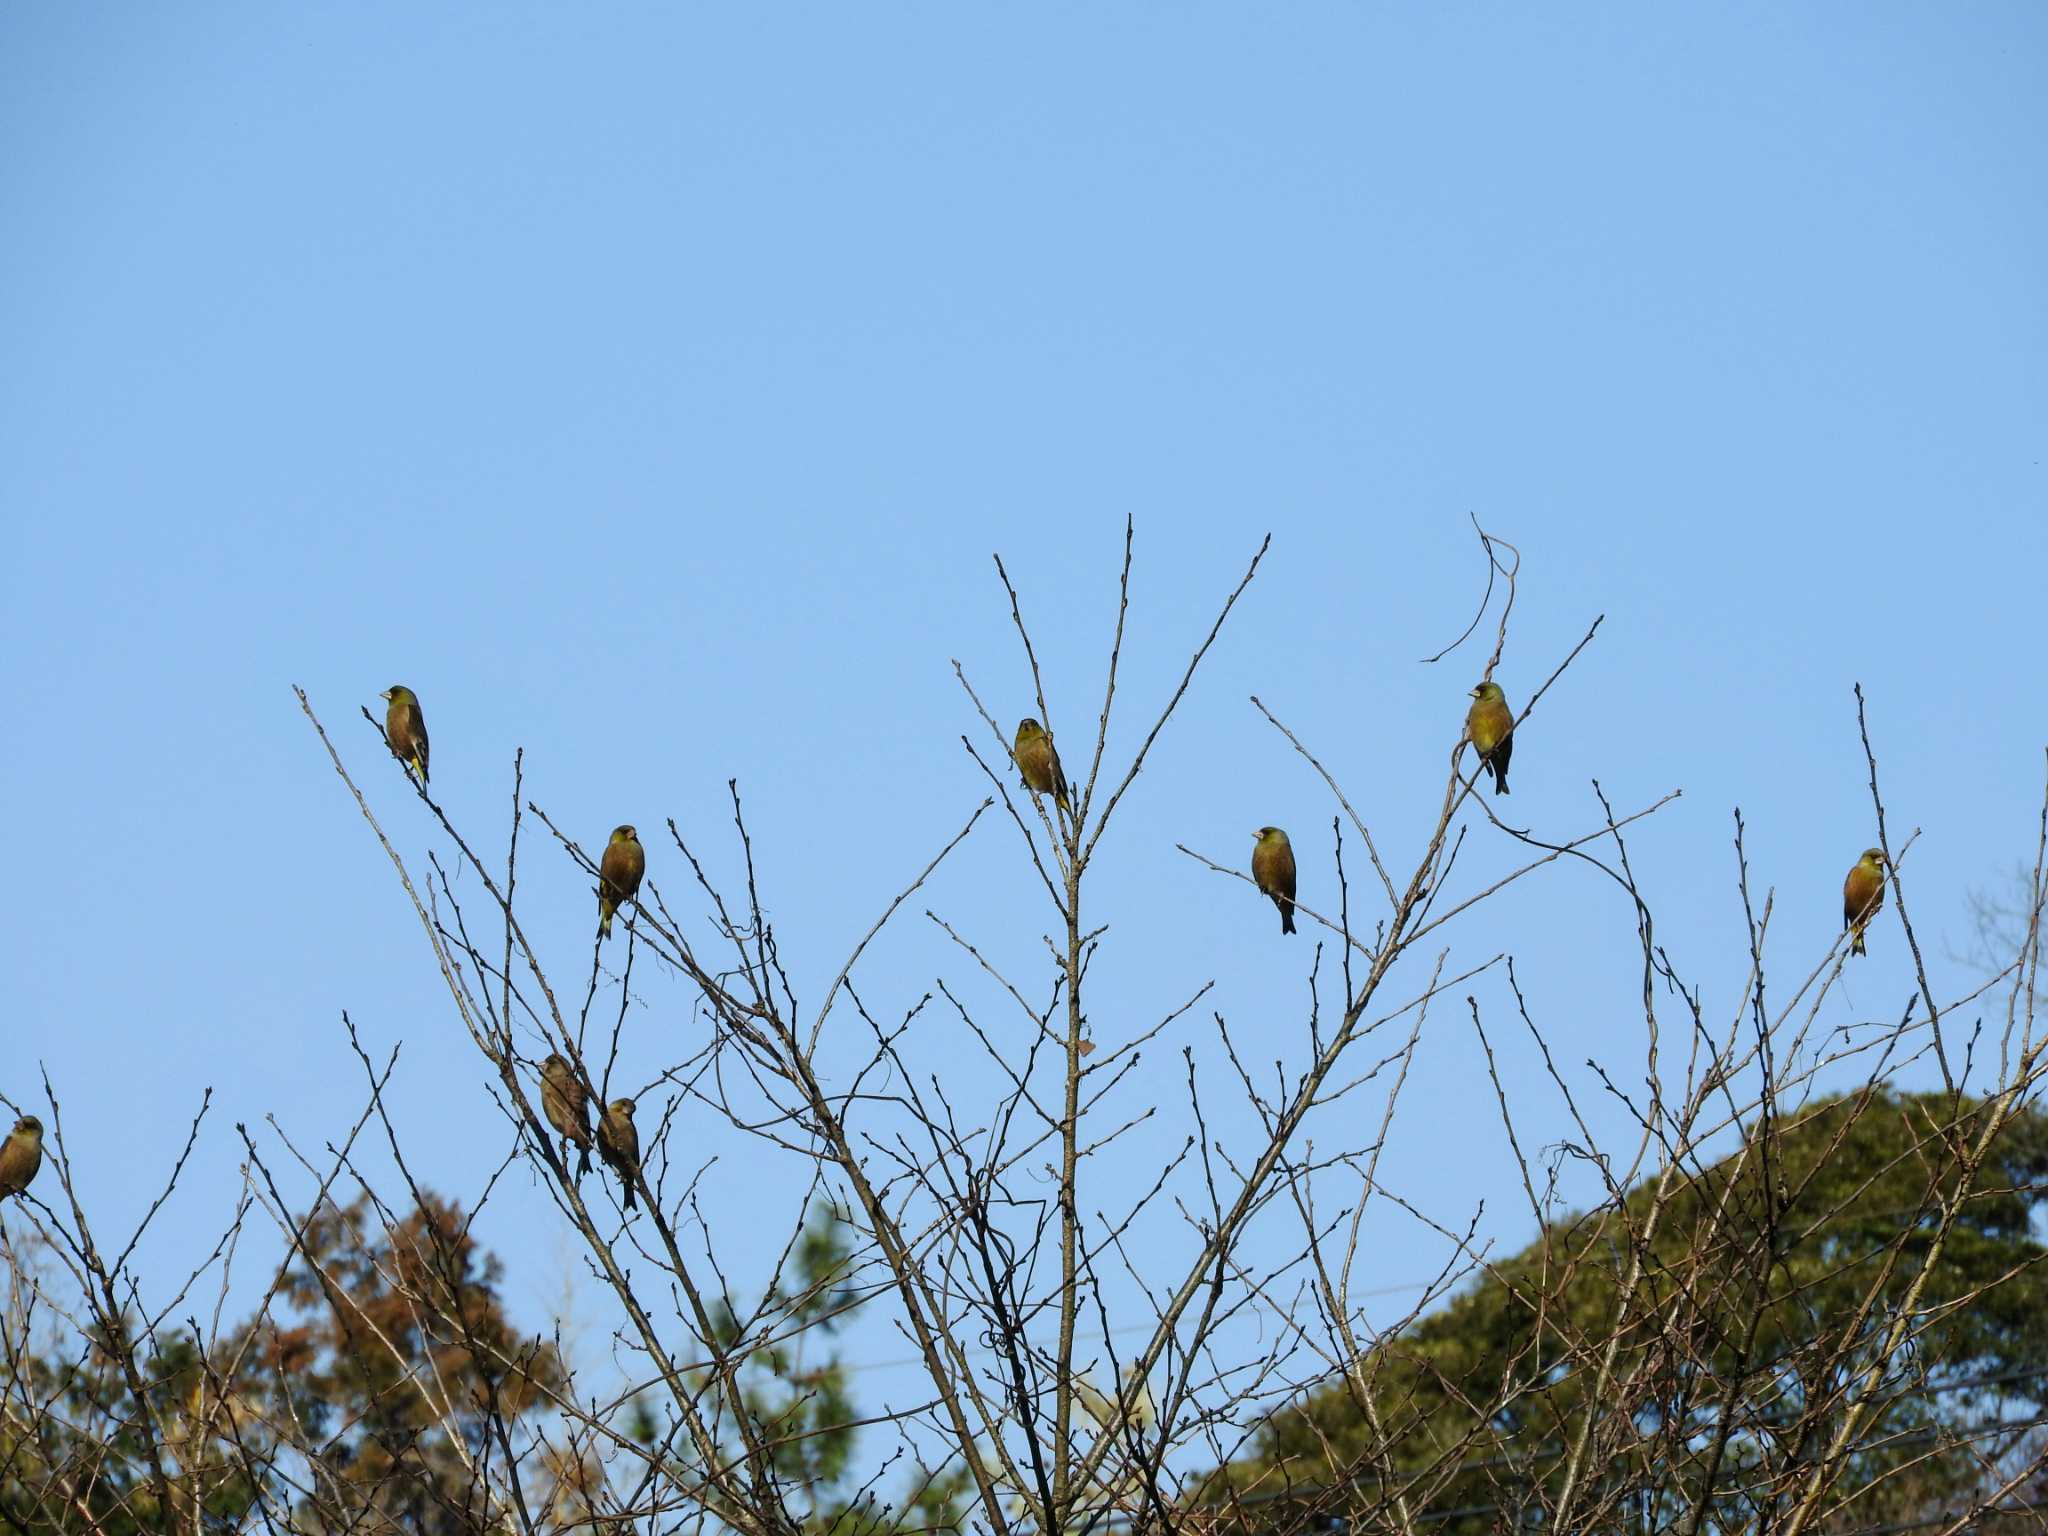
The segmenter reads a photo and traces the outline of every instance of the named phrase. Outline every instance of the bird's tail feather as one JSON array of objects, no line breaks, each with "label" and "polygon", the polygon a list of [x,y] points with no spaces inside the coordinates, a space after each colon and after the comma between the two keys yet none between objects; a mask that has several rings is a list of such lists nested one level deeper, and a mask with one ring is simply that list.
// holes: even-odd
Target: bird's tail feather
[{"label": "bird's tail feather", "polygon": [[1294,906],[1292,902],[1283,902],[1280,907],[1280,911],[1283,934],[1293,934],[1297,932],[1294,921]]}]

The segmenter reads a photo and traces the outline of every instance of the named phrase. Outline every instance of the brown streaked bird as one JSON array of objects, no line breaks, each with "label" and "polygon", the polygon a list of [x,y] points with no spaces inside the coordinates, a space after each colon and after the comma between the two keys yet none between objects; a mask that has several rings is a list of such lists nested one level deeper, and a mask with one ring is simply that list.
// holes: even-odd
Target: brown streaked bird
[{"label": "brown streaked bird", "polygon": [[645,853],[633,825],[620,825],[613,830],[600,863],[599,906],[599,939],[610,937],[613,913],[628,900],[636,895],[645,871]]},{"label": "brown streaked bird", "polygon": [[1257,840],[1252,860],[1252,873],[1257,888],[1272,899],[1280,913],[1282,934],[1292,934],[1297,931],[1293,920],[1297,876],[1295,860],[1287,834],[1277,827],[1266,826],[1254,833]]},{"label": "brown streaked bird", "polygon": [[429,743],[422,712],[417,696],[406,686],[394,684],[380,695],[388,704],[385,730],[388,744],[394,756],[410,767],[423,785],[428,781]]},{"label": "brown streaked bird", "polygon": [[1013,745],[1013,754],[1027,788],[1037,794],[1053,794],[1059,806],[1071,812],[1070,792],[1051,735],[1035,718],[1025,717],[1018,725]]},{"label": "brown streaked bird", "polygon": [[1483,681],[1471,690],[1473,702],[1468,711],[1466,726],[1467,734],[1484,767],[1491,770],[1498,795],[1509,794],[1506,776],[1512,753],[1514,718],[1506,703],[1502,687],[1490,681]]},{"label": "brown streaked bird", "polygon": [[597,1143],[599,1154],[619,1177],[623,1190],[623,1206],[628,1213],[635,1209],[635,1182],[640,1166],[640,1143],[634,1119],[636,1104],[630,1096],[612,1100],[598,1120]]},{"label": "brown streaked bird", "polygon": [[578,1177],[589,1171],[592,1140],[589,1121],[588,1093],[570,1063],[558,1053],[551,1053],[542,1063],[542,1107],[547,1120],[564,1139],[562,1154],[566,1163],[568,1143],[574,1142],[580,1150]]},{"label": "brown streaked bird", "polygon": [[23,1115],[16,1122],[11,1132],[0,1145],[0,1199],[23,1193],[37,1174],[41,1165],[43,1128],[38,1118],[32,1115]]},{"label": "brown streaked bird", "polygon": [[1844,927],[1852,936],[1850,954],[1866,955],[1865,937],[1867,926],[1884,904],[1886,859],[1882,849],[1871,848],[1864,851],[1845,879],[1843,891]]}]

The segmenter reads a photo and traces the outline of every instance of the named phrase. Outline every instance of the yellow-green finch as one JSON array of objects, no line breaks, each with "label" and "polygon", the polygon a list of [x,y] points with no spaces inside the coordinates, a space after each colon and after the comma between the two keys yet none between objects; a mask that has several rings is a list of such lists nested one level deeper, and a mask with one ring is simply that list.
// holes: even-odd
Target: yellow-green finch
[{"label": "yellow-green finch", "polygon": [[550,1054],[542,1064],[542,1107],[547,1120],[564,1139],[563,1156],[566,1162],[568,1142],[574,1142],[580,1150],[578,1177],[589,1171],[592,1139],[589,1122],[588,1093],[569,1062],[558,1054]]},{"label": "yellow-green finch", "polygon": [[1491,769],[1498,795],[1509,793],[1506,777],[1512,751],[1514,718],[1505,701],[1503,692],[1498,684],[1486,680],[1470,690],[1473,702],[1468,711],[1466,726],[1468,738],[1474,746],[1483,767]]},{"label": "yellow-green finch", "polygon": [[1019,767],[1025,785],[1036,794],[1053,794],[1058,804],[1071,812],[1069,788],[1050,734],[1034,718],[1026,717],[1018,725],[1013,746],[1013,755]]},{"label": "yellow-green finch", "polygon": [[11,1132],[0,1145],[0,1199],[24,1192],[39,1170],[42,1158],[42,1125],[34,1115],[24,1115],[17,1120]]},{"label": "yellow-green finch", "polygon": [[645,852],[632,825],[620,825],[613,830],[600,863],[599,906],[599,938],[610,936],[613,913],[636,894],[645,871]]},{"label": "yellow-green finch", "polygon": [[631,1097],[612,1100],[598,1120],[597,1143],[600,1156],[617,1174],[622,1184],[624,1209],[630,1212],[635,1209],[635,1181],[640,1165],[640,1143],[633,1117],[636,1105]]},{"label": "yellow-green finch", "polygon": [[428,781],[429,744],[422,711],[416,695],[407,687],[395,684],[380,695],[388,704],[386,723],[387,742],[394,756],[410,766],[423,785]]},{"label": "yellow-green finch", "polygon": [[1866,955],[1865,934],[1868,924],[1882,906],[1885,892],[1885,855],[1881,849],[1871,848],[1864,851],[1845,879],[1843,892],[1844,910],[1844,928],[1852,934],[1851,955]]},{"label": "yellow-green finch", "polygon": [[1268,826],[1258,829],[1252,861],[1252,874],[1257,888],[1272,899],[1280,913],[1282,934],[1296,933],[1293,917],[1296,889],[1296,865],[1287,834],[1277,827]]}]

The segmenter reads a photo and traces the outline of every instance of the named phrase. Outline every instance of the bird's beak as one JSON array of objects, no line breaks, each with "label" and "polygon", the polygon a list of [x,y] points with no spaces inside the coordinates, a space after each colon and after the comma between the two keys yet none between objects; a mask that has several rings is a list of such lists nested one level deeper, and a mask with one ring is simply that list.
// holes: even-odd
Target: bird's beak
[{"label": "bird's beak", "polygon": [[390,690],[384,690],[379,693],[378,697],[388,702],[392,696]]}]

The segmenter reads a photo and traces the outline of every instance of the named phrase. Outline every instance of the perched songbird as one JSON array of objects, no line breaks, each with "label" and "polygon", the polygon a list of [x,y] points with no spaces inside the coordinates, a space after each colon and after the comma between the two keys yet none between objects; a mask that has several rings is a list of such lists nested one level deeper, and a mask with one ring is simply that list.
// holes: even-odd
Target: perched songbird
[{"label": "perched songbird", "polygon": [[42,1157],[42,1125],[34,1115],[24,1115],[17,1120],[11,1132],[0,1145],[0,1199],[24,1192],[39,1170]]},{"label": "perched songbird", "polygon": [[1252,874],[1257,888],[1272,899],[1280,913],[1282,934],[1296,933],[1293,917],[1296,889],[1296,865],[1287,834],[1279,828],[1268,826],[1259,829],[1255,836],[1257,841],[1252,859]]},{"label": "perched songbird", "polygon": [[619,1176],[623,1189],[623,1205],[628,1212],[635,1209],[635,1181],[640,1165],[640,1143],[633,1117],[636,1107],[634,1099],[621,1097],[612,1101],[598,1120],[597,1143],[600,1156]]},{"label": "perched songbird", "polygon": [[1069,788],[1050,734],[1033,718],[1027,717],[1020,721],[1014,740],[1013,753],[1026,786],[1036,794],[1053,794],[1058,804],[1071,812]]},{"label": "perched songbird", "polygon": [[599,938],[610,936],[613,913],[636,894],[645,871],[645,852],[632,825],[620,825],[613,830],[600,863],[599,908]]},{"label": "perched songbird", "polygon": [[1851,955],[1866,955],[1865,932],[1869,922],[1883,905],[1885,890],[1885,855],[1880,848],[1865,849],[1846,877],[1843,890],[1844,928],[1852,933]]},{"label": "perched songbird", "polygon": [[416,695],[407,687],[395,684],[380,695],[388,704],[386,723],[387,742],[394,756],[410,766],[423,785],[428,781],[429,744],[422,711]]},{"label": "perched songbird", "polygon": [[575,1142],[581,1153],[577,1173],[579,1177],[590,1170],[591,1137],[587,1092],[569,1062],[558,1054],[550,1054],[542,1064],[542,1106],[549,1123],[564,1137],[563,1156],[566,1162],[568,1142]]},{"label": "perched songbird", "polygon": [[1498,684],[1486,680],[1470,690],[1474,701],[1468,712],[1466,727],[1468,739],[1472,742],[1483,766],[1491,769],[1498,795],[1509,793],[1506,777],[1512,751],[1514,718],[1507,705],[1502,690]]}]

